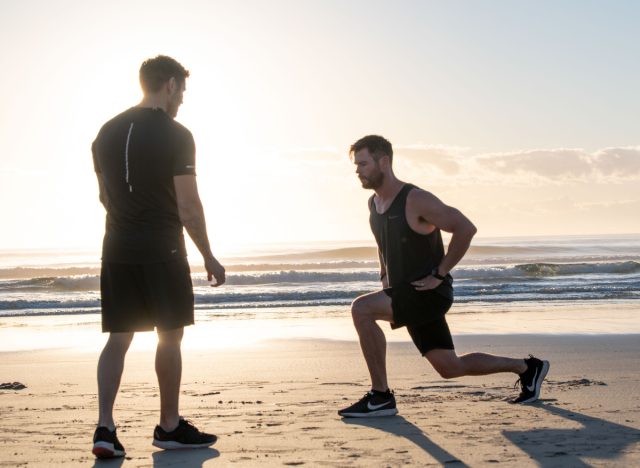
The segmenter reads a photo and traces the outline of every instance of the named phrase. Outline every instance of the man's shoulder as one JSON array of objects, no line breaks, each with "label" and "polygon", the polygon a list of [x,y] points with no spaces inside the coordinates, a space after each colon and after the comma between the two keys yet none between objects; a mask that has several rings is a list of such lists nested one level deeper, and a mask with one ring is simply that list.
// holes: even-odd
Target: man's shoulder
[{"label": "man's shoulder", "polygon": [[407,184],[410,185],[410,189],[407,195],[407,204],[413,204],[428,203],[438,199],[433,193],[426,190],[411,184]]},{"label": "man's shoulder", "polygon": [[421,196],[425,194],[430,194],[431,196],[431,192],[422,188],[421,187],[411,183],[407,183],[404,185],[406,185],[409,191],[409,196]]},{"label": "man's shoulder", "polygon": [[125,110],[114,116],[104,123],[97,134],[99,135],[103,134],[108,131],[119,126],[123,121],[131,119],[132,107]]},{"label": "man's shoulder", "polygon": [[135,107],[130,107],[114,116],[106,122],[103,126],[104,127],[105,127],[109,126],[126,119],[130,119],[135,110]]},{"label": "man's shoulder", "polygon": [[175,131],[178,136],[186,140],[188,140],[193,141],[194,139],[192,134],[190,130],[185,126],[179,122],[176,121],[172,119],[171,122],[172,127]]}]

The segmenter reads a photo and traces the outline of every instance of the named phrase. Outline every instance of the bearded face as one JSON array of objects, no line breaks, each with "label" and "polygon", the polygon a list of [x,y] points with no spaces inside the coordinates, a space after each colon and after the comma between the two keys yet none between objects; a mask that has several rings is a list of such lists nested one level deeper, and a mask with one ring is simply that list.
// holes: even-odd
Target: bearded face
[{"label": "bearded face", "polygon": [[360,180],[363,188],[368,189],[372,189],[374,190],[378,188],[383,184],[384,180],[384,173],[380,169],[378,162],[373,162],[375,163],[371,166],[371,170],[367,172],[369,173],[359,175]]}]

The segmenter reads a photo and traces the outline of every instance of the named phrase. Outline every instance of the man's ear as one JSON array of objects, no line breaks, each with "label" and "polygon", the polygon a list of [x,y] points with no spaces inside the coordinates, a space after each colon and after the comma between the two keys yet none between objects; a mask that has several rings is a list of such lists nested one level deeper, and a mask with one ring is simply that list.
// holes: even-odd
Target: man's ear
[{"label": "man's ear", "polygon": [[379,159],[379,164],[381,168],[385,170],[389,169],[391,165],[391,161],[389,156],[385,155]]},{"label": "man's ear", "polygon": [[173,95],[176,91],[178,86],[177,79],[176,81],[175,77],[171,77],[167,83],[166,88],[167,91],[169,95]]}]

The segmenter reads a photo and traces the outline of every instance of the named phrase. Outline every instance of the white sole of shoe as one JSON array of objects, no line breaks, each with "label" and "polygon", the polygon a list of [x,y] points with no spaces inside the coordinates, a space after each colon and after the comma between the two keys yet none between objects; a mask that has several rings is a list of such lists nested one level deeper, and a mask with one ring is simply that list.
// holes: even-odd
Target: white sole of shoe
[{"label": "white sole of shoe", "polygon": [[192,449],[205,448],[214,445],[217,440],[212,441],[214,442],[199,444],[184,444],[179,442],[173,441],[161,441],[154,438],[152,445],[159,448],[167,450]]},{"label": "white sole of shoe", "polygon": [[115,449],[114,444],[108,442],[102,441],[97,441],[93,446],[92,453],[98,458],[112,458],[121,457],[125,456],[125,452],[120,450]]},{"label": "white sole of shoe", "polygon": [[530,398],[519,403],[530,403],[538,400],[540,393],[541,386],[549,370],[550,366],[549,361],[542,361],[543,363],[542,369],[536,380],[535,385],[535,394]]},{"label": "white sole of shoe", "polygon": [[377,417],[392,416],[397,414],[398,412],[397,408],[390,408],[392,409],[387,409],[369,412],[367,413],[343,413],[339,415],[347,418],[362,418]]}]

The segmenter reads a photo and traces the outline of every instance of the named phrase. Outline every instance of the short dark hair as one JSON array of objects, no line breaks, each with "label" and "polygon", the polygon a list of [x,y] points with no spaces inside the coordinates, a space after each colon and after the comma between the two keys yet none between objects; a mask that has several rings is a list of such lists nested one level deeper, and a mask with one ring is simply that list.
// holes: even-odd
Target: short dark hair
[{"label": "short dark hair", "polygon": [[173,76],[180,84],[184,83],[190,74],[181,64],[171,57],[162,55],[159,55],[154,58],[147,59],[142,64],[139,71],[139,77],[141,86],[144,92],[156,92],[160,90],[163,84],[167,83]]},{"label": "short dark hair", "polygon": [[372,156],[375,161],[379,161],[381,157],[388,156],[391,163],[393,159],[393,151],[391,143],[383,137],[378,135],[367,135],[351,145],[349,153],[352,158],[358,150],[359,151],[366,148]]}]

